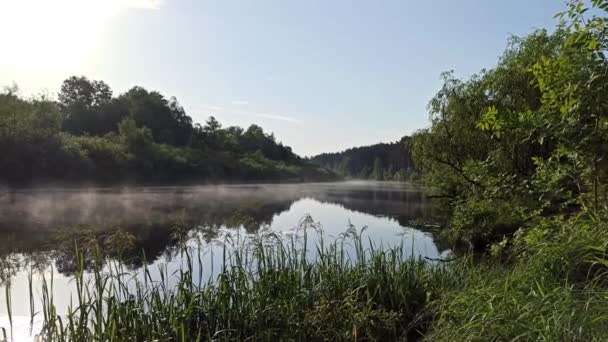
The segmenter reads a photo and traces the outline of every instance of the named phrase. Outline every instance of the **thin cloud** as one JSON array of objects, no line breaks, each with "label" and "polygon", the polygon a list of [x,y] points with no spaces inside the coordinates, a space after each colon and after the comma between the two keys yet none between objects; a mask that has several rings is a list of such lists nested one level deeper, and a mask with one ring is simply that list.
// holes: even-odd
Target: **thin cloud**
[{"label": "thin cloud", "polygon": [[213,111],[220,112],[224,111],[224,108],[220,106],[210,105],[200,105],[199,108],[195,108],[195,110],[209,110]]},{"label": "thin cloud", "polygon": [[251,116],[266,119],[282,121],[297,124],[304,123],[299,119],[292,116],[271,113],[263,112],[246,111],[246,110],[231,109],[220,106],[208,104],[202,104],[193,109],[194,111],[199,112],[206,115],[235,115],[253,117]]},{"label": "thin cloud", "polygon": [[298,119],[292,117],[280,115],[271,114],[263,113],[251,113],[258,117],[264,118],[289,122],[294,123],[302,123],[302,121]]},{"label": "thin cloud", "polygon": [[232,105],[241,106],[245,106],[249,104],[249,102],[245,100],[236,100],[231,102]]}]

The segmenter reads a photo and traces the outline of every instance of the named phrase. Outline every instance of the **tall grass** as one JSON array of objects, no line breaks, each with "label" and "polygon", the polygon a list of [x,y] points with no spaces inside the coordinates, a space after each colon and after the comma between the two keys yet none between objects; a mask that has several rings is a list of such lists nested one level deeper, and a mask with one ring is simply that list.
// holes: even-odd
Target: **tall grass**
[{"label": "tall grass", "polygon": [[[541,232],[531,229],[523,236],[524,246],[514,247],[508,259],[460,257],[448,264],[434,264],[415,258],[402,245],[392,248],[380,248],[352,228],[337,239],[327,242],[322,231],[315,230],[315,239],[309,239],[310,227],[304,229],[299,236],[284,237],[272,234],[250,238],[227,235],[220,255],[206,255],[200,243],[193,244],[187,228],[176,229],[177,252],[183,262],[178,271],[170,272],[166,266],[153,270],[145,266],[137,276],[127,271],[121,261],[108,262],[97,253],[90,256],[76,247],[78,270],[73,277],[75,285],[74,301],[65,314],[59,315],[53,299],[53,276],[42,278],[42,304],[37,311],[30,286],[30,311],[32,316],[41,315],[44,322],[40,336],[42,341],[199,341],[350,340],[509,341],[516,340],[569,341],[607,341],[608,335],[608,224],[595,221],[571,221],[542,227]],[[211,270],[212,277],[205,279],[202,270],[208,257],[221,259],[219,269]],[[0,329],[0,338],[9,341],[11,326]],[[6,286],[10,319],[10,286]]]},{"label": "tall grass", "polygon": [[44,341],[116,341],[299,340],[413,340],[421,337],[430,324],[432,316],[427,307],[451,276],[449,268],[430,264],[414,257],[402,245],[394,248],[379,248],[352,229],[330,243],[325,241],[322,231],[315,231],[318,237],[312,245],[308,236],[310,228],[302,231],[302,236],[285,238],[270,234],[261,238],[225,238],[222,258],[221,268],[213,278],[203,279],[203,249],[183,241],[178,251],[185,262],[175,274],[160,266],[157,279],[146,266],[142,271],[143,278],[125,272],[120,261],[111,263],[110,267],[103,268],[100,256],[91,262],[94,266],[88,275],[85,270],[87,263],[84,254],[77,250],[79,269],[74,276],[76,288],[75,298],[66,315],[58,315],[53,300],[52,279],[43,278],[41,308],[38,314],[42,314],[45,323],[40,335]]},{"label": "tall grass", "polygon": [[461,259],[457,267],[460,271],[454,272],[451,286],[445,287],[431,310],[436,312],[436,318],[426,338],[435,341],[453,341],[456,335],[467,341],[608,341],[608,224],[603,220],[573,220],[532,228],[522,238],[527,242],[520,248],[514,248],[511,259],[506,261]]}]

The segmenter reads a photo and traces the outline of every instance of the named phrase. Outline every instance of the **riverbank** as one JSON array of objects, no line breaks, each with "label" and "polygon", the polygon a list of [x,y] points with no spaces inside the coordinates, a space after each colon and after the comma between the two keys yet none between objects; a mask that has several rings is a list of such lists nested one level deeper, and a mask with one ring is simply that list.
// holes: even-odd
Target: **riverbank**
[{"label": "riverbank", "polygon": [[[608,227],[603,223],[587,221],[572,222],[562,225],[560,232],[540,246],[523,247],[518,255],[502,260],[460,256],[443,261],[412,258],[405,246],[389,248],[365,244],[368,233],[352,229],[334,240],[322,238],[309,245],[306,235],[319,229],[312,221],[305,221],[300,237],[272,235],[258,236],[250,240],[234,236],[223,239],[224,251],[215,255],[221,265],[212,277],[206,278],[196,269],[207,250],[185,242],[184,231],[175,230],[176,248],[184,260],[179,268],[144,268],[138,276],[125,276],[126,264],[114,260],[104,267],[94,249],[79,250],[77,260],[80,267],[72,277],[78,289],[68,315],[59,315],[49,291],[50,277],[39,290],[43,295],[42,303],[33,303],[33,318],[44,317],[42,335],[58,342],[93,338],[104,340],[269,340],[406,340],[453,341],[457,335],[466,340],[540,340],[599,341],[608,338],[607,253],[598,249],[597,241],[608,241]],[[158,271],[160,278],[151,276]]]}]

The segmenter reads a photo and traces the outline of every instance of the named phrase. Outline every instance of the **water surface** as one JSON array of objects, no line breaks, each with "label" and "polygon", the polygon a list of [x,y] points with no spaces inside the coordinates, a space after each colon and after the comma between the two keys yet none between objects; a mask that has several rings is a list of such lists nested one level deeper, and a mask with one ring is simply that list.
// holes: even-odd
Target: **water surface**
[{"label": "water surface", "polygon": [[[226,235],[242,237],[273,233],[280,236],[298,235],[303,222],[314,222],[317,228],[321,227],[326,240],[336,238],[350,228],[365,229],[365,237],[373,244],[387,247],[401,245],[414,256],[438,258],[441,254],[429,233],[413,228],[415,222],[428,218],[428,203],[418,187],[402,183],[370,182],[340,182],[336,183],[226,185],[219,186],[88,189],[40,189],[24,190],[0,198],[0,327],[8,325],[4,286],[10,281],[15,338],[28,336],[30,316],[28,274],[32,274],[35,301],[40,301],[41,280],[53,278],[53,296],[59,315],[65,314],[75,286],[71,278],[78,265],[74,251],[74,244],[91,253],[100,249],[109,260],[118,256],[126,260],[128,270],[134,274],[146,263],[154,275],[160,266],[170,271],[179,269],[183,262],[176,250],[180,241],[205,250],[204,268],[195,270],[210,278],[219,268]],[[319,236],[311,233],[308,238],[314,243]]]}]

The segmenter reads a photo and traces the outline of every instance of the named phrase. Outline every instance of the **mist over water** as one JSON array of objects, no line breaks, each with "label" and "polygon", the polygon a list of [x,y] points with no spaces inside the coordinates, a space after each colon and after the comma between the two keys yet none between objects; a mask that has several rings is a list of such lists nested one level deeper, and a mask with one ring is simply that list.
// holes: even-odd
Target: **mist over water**
[{"label": "mist over water", "polygon": [[[135,274],[146,263],[152,271],[162,266],[176,271],[184,262],[175,251],[181,234],[196,248],[205,248],[205,262],[201,271],[205,278],[213,277],[212,266],[219,270],[219,260],[211,261],[209,254],[222,255],[223,242],[227,234],[247,235],[272,233],[282,235],[297,234],[297,229],[304,218],[308,218],[320,226],[329,240],[338,237],[351,226],[360,230],[365,227],[365,233],[372,243],[388,247],[401,244],[414,256],[437,258],[441,253],[430,234],[412,228],[415,221],[428,219],[429,205],[419,188],[404,183],[362,182],[228,185],[176,187],[91,188],[84,189],[62,188],[41,188],[24,190],[0,197],[0,287],[10,279],[15,317],[29,318],[29,307],[27,303],[28,271],[35,270],[34,288],[39,288],[42,274],[48,277],[53,274],[55,285],[54,292],[57,307],[60,313],[68,307],[74,284],[69,281],[78,264],[73,249],[76,242],[82,250],[93,252],[99,245],[109,261],[121,254],[129,270]],[[0,323],[7,317],[0,305]],[[0,291],[0,303],[4,302],[4,291]],[[312,235],[308,238],[313,242],[317,237]]]},{"label": "mist over water", "polygon": [[[0,200],[4,202],[0,208],[0,223],[5,230],[11,230],[11,223],[20,223],[19,230],[30,229],[55,228],[59,225],[93,224],[97,225],[128,224],[142,223],[163,218],[168,214],[179,212],[185,213],[188,218],[203,217],[232,210],[244,210],[257,205],[276,205],[292,203],[298,199],[308,197],[324,202],[334,202],[347,207],[354,206],[354,210],[362,209],[361,205],[372,210],[369,205],[382,207],[377,214],[409,215],[414,217],[421,208],[423,198],[418,189],[404,184],[357,181],[358,182],[328,183],[231,185],[176,187],[91,188],[83,189],[57,188],[43,188],[17,191],[11,194],[4,193]],[[395,204],[400,208],[390,208]]]}]

